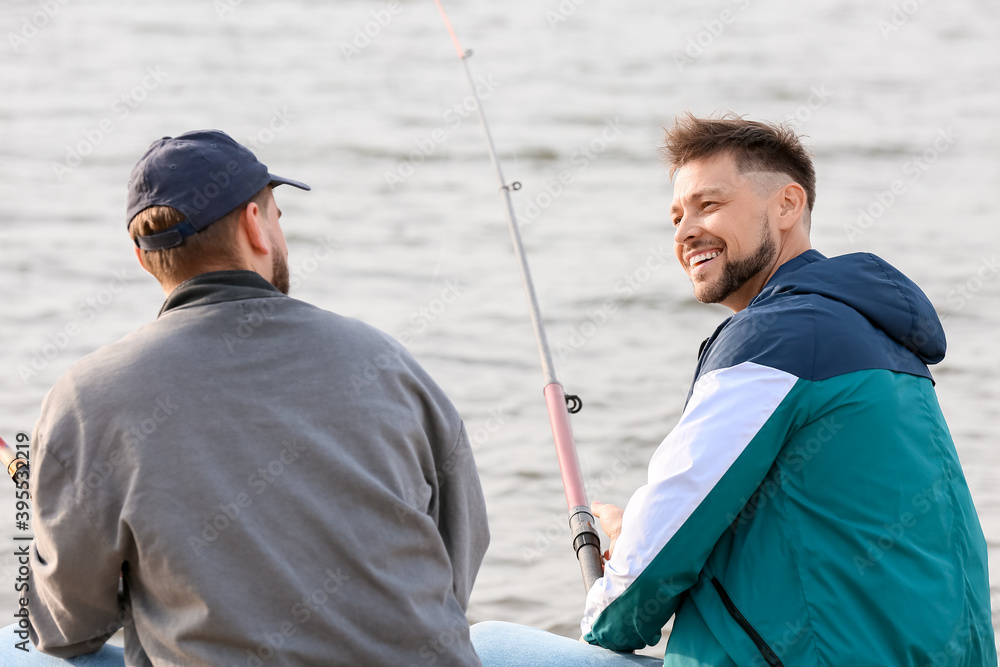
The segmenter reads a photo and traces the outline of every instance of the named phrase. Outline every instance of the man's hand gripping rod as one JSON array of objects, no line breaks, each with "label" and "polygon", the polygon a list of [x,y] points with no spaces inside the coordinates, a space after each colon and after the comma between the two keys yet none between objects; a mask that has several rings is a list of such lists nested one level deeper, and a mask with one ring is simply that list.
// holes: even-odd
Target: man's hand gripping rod
[{"label": "man's hand gripping rod", "polygon": [[573,542],[587,592],[603,574],[599,537],[595,527],[595,521],[588,504],[579,461],[573,440],[566,397],[562,386],[556,379],[553,364],[510,195],[510,191],[520,189],[520,184],[516,182],[509,185],[505,182],[489,129],[467,60],[472,55],[472,51],[463,51],[440,0],[435,0],[463,66],[473,96],[481,125],[485,134],[490,157],[499,181],[514,249],[524,286],[545,380],[544,394],[558,457],[568,508]]}]

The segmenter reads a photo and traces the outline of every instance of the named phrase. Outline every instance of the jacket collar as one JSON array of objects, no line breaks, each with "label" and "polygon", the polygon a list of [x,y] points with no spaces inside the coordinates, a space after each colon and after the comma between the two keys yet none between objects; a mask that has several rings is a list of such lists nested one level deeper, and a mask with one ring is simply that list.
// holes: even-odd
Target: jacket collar
[{"label": "jacket collar", "polygon": [[286,296],[258,273],[247,270],[228,270],[200,274],[182,283],[170,293],[159,312],[158,317],[169,311],[177,309],[223,302],[257,298],[282,297]]},{"label": "jacket collar", "polygon": [[828,259],[815,249],[810,249],[806,251],[782,264],[771,277],[757,296],[752,299],[748,307],[766,295],[770,295],[773,286],[777,285],[779,279],[804,267],[815,262]]},{"label": "jacket collar", "polygon": [[769,279],[768,284],[772,283],[776,279],[814,262],[823,260],[827,258],[815,249],[809,249],[780,266],[773,276]]}]

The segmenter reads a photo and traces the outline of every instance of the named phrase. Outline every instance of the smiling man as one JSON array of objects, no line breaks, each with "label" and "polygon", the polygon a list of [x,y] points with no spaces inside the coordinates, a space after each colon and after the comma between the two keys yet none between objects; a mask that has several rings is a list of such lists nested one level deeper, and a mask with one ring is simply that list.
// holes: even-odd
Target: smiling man
[{"label": "smiling man", "polygon": [[680,421],[651,457],[647,484],[635,493],[624,511],[596,502],[595,509],[613,542],[605,575],[589,593],[583,627],[587,640],[615,650],[629,650],[658,642],[663,625],[674,616],[666,665],[996,665],[984,536],[926,365],[942,360],[946,341],[934,308],[916,285],[876,255],[861,253],[828,259],[810,247],[809,230],[816,189],[813,165],[797,137],[787,129],[731,117],[707,120],[686,116],[667,132],[664,154],[675,179],[671,214],[676,254],[700,302],[724,304],[734,312],[701,347],[693,386]]},{"label": "smiling man", "polygon": [[[788,171],[799,172],[796,179],[789,174],[755,170],[766,165],[747,163],[741,166],[730,154],[720,154],[689,162],[678,172],[671,214],[675,228],[675,252],[682,266],[691,278],[696,298],[703,303],[720,303],[737,312],[744,309],[781,265],[809,249],[810,213],[814,199],[815,177],[806,155],[802,151],[800,164],[787,165]],[[767,195],[780,189],[782,196],[768,199]]]},{"label": "smiling man", "polygon": [[610,540],[604,575],[589,592],[581,625],[587,645],[497,624],[473,627],[473,641],[485,665],[625,665],[647,660],[628,652],[658,642],[665,624],[674,619],[664,663],[669,666],[996,666],[985,539],[927,367],[943,359],[946,339],[933,306],[915,284],[879,257],[862,253],[828,259],[810,247],[809,232],[815,193],[814,166],[795,134],[786,128],[736,118],[700,119],[687,115],[667,131],[664,155],[675,182],[671,211],[676,255],[701,302],[723,304],[735,312],[701,345],[692,388],[679,422],[651,456],[646,484],[635,492],[624,510],[595,501],[593,508]]}]

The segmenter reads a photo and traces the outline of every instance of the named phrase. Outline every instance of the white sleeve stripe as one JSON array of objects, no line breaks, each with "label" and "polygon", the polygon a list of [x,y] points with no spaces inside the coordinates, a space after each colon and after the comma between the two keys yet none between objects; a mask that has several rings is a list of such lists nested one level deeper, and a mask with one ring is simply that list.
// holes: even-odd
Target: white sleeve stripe
[{"label": "white sleeve stripe", "polygon": [[584,633],[589,631],[598,615],[636,579],[691,516],[746,448],[791,390],[799,378],[782,371],[750,362],[745,362],[735,366],[706,373],[697,381],[691,398],[677,425],[658,446],[649,463],[647,483],[636,491],[625,508],[622,531],[611,560],[605,565],[605,574],[588,593],[585,613],[581,626]]}]

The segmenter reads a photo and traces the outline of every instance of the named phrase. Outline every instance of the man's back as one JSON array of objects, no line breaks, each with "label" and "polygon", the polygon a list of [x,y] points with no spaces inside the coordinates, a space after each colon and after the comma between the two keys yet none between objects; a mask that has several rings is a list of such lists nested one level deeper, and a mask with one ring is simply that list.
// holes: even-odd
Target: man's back
[{"label": "man's back", "polygon": [[[398,344],[368,326],[287,298],[251,272],[223,272],[198,276],[173,292],[158,320],[80,362],[52,390],[37,428],[33,487],[40,524],[32,576],[40,603],[49,591],[73,589],[77,605],[62,618],[47,605],[33,605],[33,621],[43,649],[78,653],[82,641],[115,630],[119,568],[126,562],[124,582],[135,630],[125,618],[128,664],[361,664],[405,664],[417,657],[441,664],[476,664],[464,611],[488,539],[482,495],[461,420],[442,392]],[[87,605],[88,628],[73,620]]]}]

